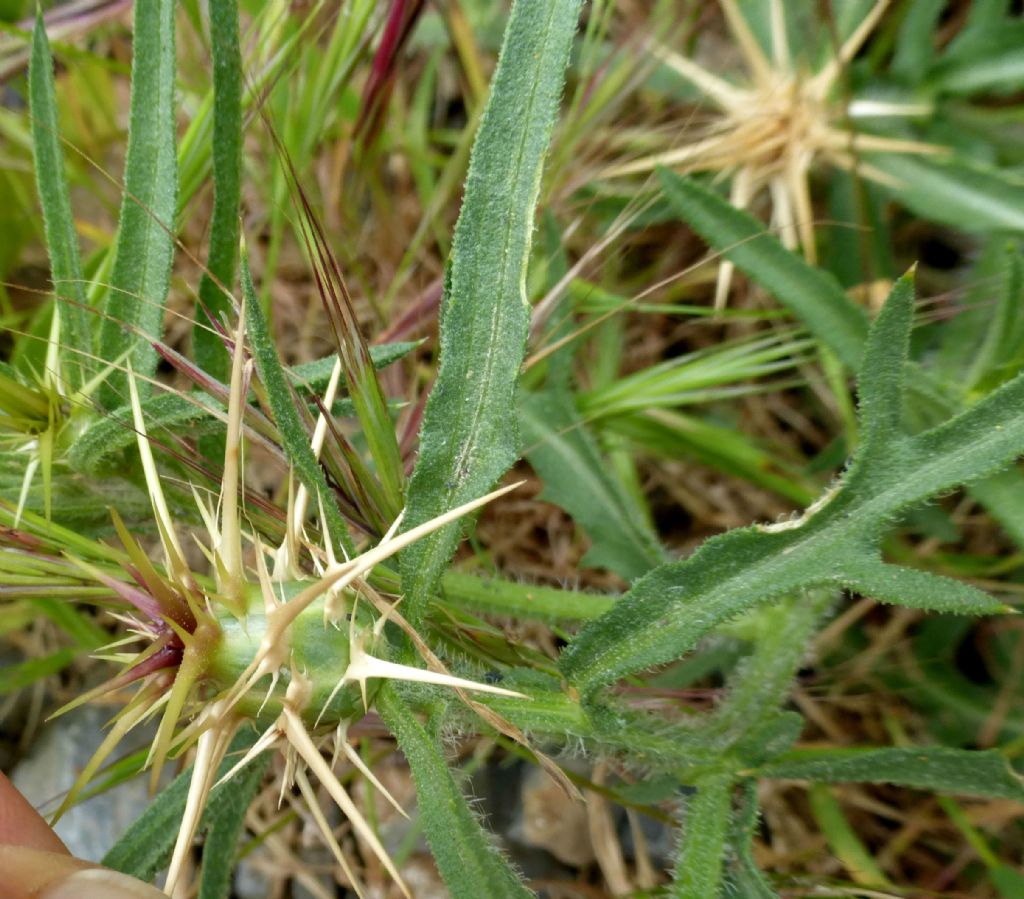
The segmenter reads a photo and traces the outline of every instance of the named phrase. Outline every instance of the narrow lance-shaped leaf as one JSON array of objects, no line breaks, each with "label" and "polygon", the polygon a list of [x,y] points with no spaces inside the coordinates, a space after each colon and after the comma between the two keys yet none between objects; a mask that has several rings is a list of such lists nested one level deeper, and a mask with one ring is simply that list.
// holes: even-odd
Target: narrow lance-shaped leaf
[{"label": "narrow lance-shaped leaf", "polygon": [[264,318],[253,284],[246,257],[243,253],[241,264],[242,283],[248,336],[259,377],[266,389],[268,398],[286,455],[300,480],[313,495],[320,498],[333,539],[339,542],[349,556],[355,552],[345,523],[338,510],[322,469],[312,451],[309,434],[303,426],[295,406],[296,398],[294,390],[289,384]]},{"label": "narrow lance-shaped leaf", "polygon": [[595,441],[578,416],[568,391],[548,390],[541,393],[524,396],[519,405],[527,458],[543,479],[545,485],[542,497],[566,510],[591,539],[593,545],[580,563],[607,568],[628,580],[634,579],[667,559],[646,522],[620,484],[608,473]]},{"label": "narrow lance-shaped leaf", "polygon": [[728,859],[723,886],[723,895],[728,896],[740,896],[746,899],[778,899],[778,895],[769,884],[755,862],[751,844],[758,822],[757,784],[755,779],[747,778],[741,784],[741,796],[737,810],[733,817],[728,839]]},{"label": "narrow lance-shaped leaf", "polygon": [[223,899],[229,895],[236,852],[248,808],[260,787],[272,757],[270,753],[264,753],[257,757],[225,784],[229,789],[223,791],[220,802],[212,804],[203,822],[207,832],[203,847],[203,855],[199,894],[199,899]]},{"label": "narrow lance-shaped leaf", "polygon": [[1017,176],[993,167],[967,163],[957,159],[929,159],[909,154],[876,154],[869,157],[870,164],[899,182],[897,188],[885,188],[902,204],[920,216],[959,229],[975,232],[998,231],[1024,231],[1024,182]]},{"label": "narrow lance-shaped leaf", "polygon": [[[585,627],[562,654],[561,669],[586,694],[624,675],[675,659],[694,648],[698,640],[721,622],[745,610],[805,588],[830,584],[863,591],[881,600],[941,611],[982,614],[999,612],[1005,607],[979,589],[951,579],[883,564],[877,547],[888,525],[899,512],[934,495],[997,470],[1024,450],[1024,373],[951,421],[912,438],[894,428],[894,419],[879,411],[865,419],[873,431],[869,452],[857,453],[843,479],[795,522],[736,530],[708,541],[687,560],[663,566],[641,579],[608,614]],[[880,316],[870,334],[864,367],[898,379],[904,364],[912,294],[898,287],[889,298],[893,307]],[[861,400],[864,407],[877,409],[882,398],[893,399],[888,379],[869,376],[861,380]],[[901,363],[882,361],[891,352]]]},{"label": "narrow lance-shaped leaf", "polygon": [[[170,860],[184,810],[193,769],[189,767],[159,794],[116,844],[109,850],[102,860],[104,865],[148,882],[160,871],[165,868]],[[202,830],[225,818],[227,813],[235,806],[240,783],[248,784],[252,776],[258,783],[269,762],[269,757],[257,756],[229,782],[217,783],[237,762],[239,754],[248,749],[255,740],[257,734],[249,728],[235,737],[228,755],[221,764],[213,781],[216,785],[211,792],[200,828]]]},{"label": "narrow lance-shaped leaf", "polygon": [[935,746],[914,747],[807,749],[794,750],[760,767],[757,773],[763,777],[835,783],[846,782],[888,783],[936,792],[1024,801],[1024,777],[1013,769],[1004,755],[994,750],[975,751]]},{"label": "narrow lance-shaped leaf", "polygon": [[[156,370],[157,354],[147,341],[121,326],[122,322],[156,338],[161,334],[164,307],[169,289],[174,242],[177,186],[177,167],[175,137],[175,2],[171,0],[152,0],[135,4],[129,130],[124,179],[124,192],[109,291],[100,330],[100,355],[107,360],[116,360],[130,348],[132,367],[139,377],[140,391],[147,393],[145,378]],[[105,408],[112,409],[127,402],[127,382],[124,372],[113,372],[101,388],[98,399]]]},{"label": "narrow lance-shaped leaf", "polygon": [[867,315],[849,300],[842,288],[831,274],[809,265],[764,230],[764,226],[750,215],[734,208],[722,197],[693,180],[662,168],[657,171],[666,198],[692,228],[741,270],[764,285],[778,300],[800,318],[814,336],[831,349],[850,370],[858,369],[868,328]]},{"label": "narrow lance-shaped leaf", "polygon": [[525,899],[532,895],[494,845],[469,807],[446,762],[439,739],[422,725],[389,682],[378,693],[376,707],[408,760],[417,789],[419,813],[425,821],[425,832],[441,874],[454,899],[478,899],[484,892],[491,899]]},{"label": "narrow lance-shaped leaf", "polygon": [[732,812],[732,794],[734,779],[731,775],[712,775],[698,782],[696,795],[688,798],[681,836],[681,847],[677,860],[669,895],[675,899],[707,899],[718,895],[721,882],[725,843]]},{"label": "narrow lance-shaped leaf", "polygon": [[229,357],[220,335],[211,329],[208,315],[218,322],[232,307],[229,291],[234,280],[239,238],[239,209],[242,161],[241,154],[242,124],[241,87],[242,83],[237,0],[211,0],[209,7],[214,90],[213,123],[213,166],[214,202],[209,241],[208,270],[201,278],[199,290],[200,307],[196,312],[196,326],[193,330],[193,348],[195,359],[200,368],[221,381],[228,380]]},{"label": "narrow lance-shaped leaf", "polygon": [[51,265],[51,276],[57,300],[56,306],[62,321],[60,340],[70,351],[64,354],[66,373],[73,387],[80,387],[88,377],[83,370],[84,363],[93,350],[77,239],[71,207],[59,130],[52,59],[41,10],[38,10],[32,38],[29,74],[29,91],[35,171]]},{"label": "narrow lance-shaped leaf", "polygon": [[[441,317],[440,369],[425,410],[419,459],[409,490],[406,527],[413,527],[487,490],[517,459],[514,392],[525,347],[529,317],[524,285],[543,161],[552,132],[580,5],[579,0],[517,0],[513,7],[490,94],[472,152],[463,205],[456,228]],[[461,526],[455,523],[418,542],[403,555],[402,570],[407,616],[415,622],[422,613],[426,600],[456,548]]]},{"label": "narrow lance-shaped leaf", "polygon": [[316,285],[332,328],[342,372],[371,457],[380,486],[385,505],[383,515],[390,521],[398,516],[403,507],[405,472],[394,428],[383,392],[371,362],[370,353],[359,327],[352,301],[339,265],[313,207],[301,184],[287,148],[264,112],[264,121],[286,166],[292,200]]}]

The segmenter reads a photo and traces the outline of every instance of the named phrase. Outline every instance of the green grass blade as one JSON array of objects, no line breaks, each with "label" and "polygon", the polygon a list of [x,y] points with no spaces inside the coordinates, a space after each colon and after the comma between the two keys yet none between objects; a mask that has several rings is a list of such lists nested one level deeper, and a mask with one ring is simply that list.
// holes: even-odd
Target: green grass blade
[{"label": "green grass blade", "polygon": [[609,474],[596,442],[580,419],[568,392],[549,390],[539,394],[523,395],[519,406],[526,456],[545,483],[542,498],[565,509],[590,538],[593,544],[580,564],[607,568],[630,581],[668,560],[644,518],[616,479]]},{"label": "green grass blade", "polygon": [[828,787],[816,783],[811,789],[809,795],[811,810],[825,838],[835,855],[843,864],[857,884],[868,886],[883,887],[889,886],[890,882],[876,862],[870,852],[857,835],[843,811],[840,804]]},{"label": "green grass blade", "polygon": [[[81,267],[78,243],[71,207],[59,130],[52,59],[42,14],[39,9],[33,31],[29,72],[29,94],[36,179],[43,215],[51,266],[51,275],[62,323],[60,340],[70,351],[62,356],[72,387],[79,387],[87,379],[81,362],[92,353],[92,340]],[[60,304],[61,298],[70,302]]]},{"label": "green grass blade", "polygon": [[800,319],[816,338],[830,348],[850,370],[858,370],[868,326],[867,314],[849,300],[842,288],[832,275],[808,264],[788,250],[753,217],[733,207],[722,197],[693,180],[664,169],[659,169],[658,174],[665,195],[677,213],[699,234],[738,268],[759,282]]},{"label": "green grass blade", "polygon": [[[514,419],[514,392],[525,347],[529,315],[524,285],[543,162],[554,124],[580,5],[579,0],[519,0],[514,4],[490,94],[472,152],[463,205],[456,229],[441,318],[440,372],[424,413],[419,460],[409,488],[406,527],[413,527],[483,493],[511,466],[518,456]],[[407,616],[415,622],[422,614],[429,594],[455,550],[462,525],[453,524],[416,543],[403,554],[402,569]]]},{"label": "green grass blade", "polygon": [[758,773],[762,777],[832,783],[848,782],[888,783],[934,792],[1024,801],[1024,777],[1012,769],[1005,756],[995,750],[975,751],[936,746],[860,749],[800,749],[791,751],[759,768]]},{"label": "green grass blade", "polygon": [[[110,289],[100,330],[100,355],[107,360],[115,360],[130,348],[132,366],[140,377],[139,390],[146,392],[145,378],[156,370],[157,353],[147,342],[122,326],[121,322],[157,339],[162,331],[163,311],[169,289],[174,245],[177,184],[176,135],[176,110],[175,11],[177,4],[170,0],[153,0],[135,5],[134,36],[129,130],[124,177],[124,189]],[[113,372],[98,394],[101,404],[109,410],[127,401],[127,381],[124,372]]]},{"label": "green grass blade", "polygon": [[249,269],[247,259],[243,253],[241,269],[247,332],[258,375],[264,385],[285,453],[300,480],[311,493],[321,499],[332,538],[342,546],[350,557],[355,552],[347,525],[338,510],[335,500],[322,469],[311,449],[310,436],[302,424],[295,406],[296,396],[288,381],[262,312]]},{"label": "green grass blade", "polygon": [[491,899],[524,899],[533,895],[498,851],[471,810],[447,765],[439,738],[424,727],[389,682],[381,690],[376,701],[376,707],[408,760],[416,786],[419,812],[425,823],[425,832],[441,874],[454,899],[477,899],[484,893]]},{"label": "green grass blade", "polygon": [[[196,310],[196,323],[208,324],[206,312],[217,321],[233,307],[226,290],[230,290],[234,281],[239,239],[239,211],[242,163],[241,151],[242,133],[242,83],[237,0],[211,0],[209,7],[214,90],[213,123],[213,166],[214,200],[209,242],[208,269],[200,281],[199,296],[202,306]],[[192,337],[195,362],[206,372],[221,381],[228,381],[229,356],[219,335],[203,327],[194,327]]]},{"label": "green grass blade", "polygon": [[0,695],[24,688],[67,667],[78,655],[84,653],[84,648],[63,648],[44,656],[5,666],[0,672]]}]

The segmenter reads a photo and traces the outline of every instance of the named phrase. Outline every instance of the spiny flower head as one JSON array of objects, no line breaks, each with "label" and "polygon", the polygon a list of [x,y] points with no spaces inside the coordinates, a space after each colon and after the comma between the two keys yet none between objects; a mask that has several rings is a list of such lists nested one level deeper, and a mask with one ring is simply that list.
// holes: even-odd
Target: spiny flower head
[{"label": "spiny flower head", "polygon": [[[401,514],[377,545],[339,561],[321,508],[318,525],[322,546],[309,541],[305,527],[308,496],[303,489],[290,490],[285,537],[277,548],[265,545],[260,535],[246,531],[241,493],[243,419],[253,364],[245,349],[244,305],[231,343],[232,361],[223,475],[215,505],[192,490],[207,538],[196,543],[209,564],[209,573],[193,571],[164,494],[134,377],[128,365],[130,403],[142,468],[163,557],[155,564],[115,511],[112,519],[121,544],[120,550],[69,539],[61,552],[63,528],[53,532],[49,540],[18,529],[16,522],[2,534],[7,553],[34,554],[36,558],[72,571],[84,582],[103,586],[128,610],[118,613],[131,634],[107,648],[106,656],[125,665],[121,673],[64,709],[136,682],[135,695],[116,716],[108,734],[57,812],[58,816],[74,801],[126,734],[140,723],[160,717],[147,762],[154,786],[167,759],[195,747],[195,760],[187,803],[168,873],[168,892],[183,880],[187,854],[218,770],[237,731],[248,722],[262,733],[227,779],[262,751],[275,747],[286,753],[285,784],[301,791],[325,839],[360,896],[363,891],[318,805],[307,772],[313,773],[382,864],[408,894],[399,873],[322,754],[326,740],[336,758],[343,755],[387,796],[382,786],[348,743],[347,728],[369,710],[383,678],[452,686],[480,712],[464,691],[477,691],[521,698],[521,693],[452,676],[398,612],[396,599],[379,594],[366,579],[375,567],[406,546],[512,488],[504,488],[400,534]],[[425,669],[394,662],[384,628],[389,622],[401,628],[424,658]],[[487,721],[514,738],[522,736],[491,712]],[[319,421],[311,444],[315,455],[322,449],[324,429]],[[141,638],[146,644],[139,652],[127,652],[124,648]],[[321,409],[330,409],[334,395],[327,395]]]},{"label": "spiny flower head", "polygon": [[[773,55],[768,58],[734,0],[720,0],[727,22],[750,74],[747,83],[733,84],[661,44],[651,42],[649,50],[669,68],[695,86],[716,109],[710,122],[698,130],[697,139],[682,141],[675,147],[607,168],[603,176],[612,178],[649,172],[661,164],[687,173],[712,172],[731,178],[730,203],[744,209],[766,191],[772,201],[772,222],[787,248],[801,247],[810,262],[816,261],[814,218],[809,181],[813,168],[821,162],[888,184],[892,178],[859,157],[859,152],[936,153],[945,149],[931,144],[876,135],[855,130],[853,123],[859,115],[902,116],[922,114],[922,106],[874,101],[847,101],[837,95],[842,71],[863,46],[890,2],[878,0],[841,46],[815,71],[811,71],[790,52],[782,0],[769,0]],[[721,265],[715,299],[716,308],[723,308],[731,282],[732,264]]]}]

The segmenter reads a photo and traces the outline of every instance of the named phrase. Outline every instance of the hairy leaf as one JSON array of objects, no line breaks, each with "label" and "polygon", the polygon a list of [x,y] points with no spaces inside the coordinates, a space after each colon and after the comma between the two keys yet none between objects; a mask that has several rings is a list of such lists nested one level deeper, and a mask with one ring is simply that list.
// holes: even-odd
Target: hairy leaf
[{"label": "hairy leaf", "polygon": [[478,899],[483,888],[492,899],[523,899],[532,895],[484,831],[454,779],[445,759],[439,738],[424,727],[389,682],[381,690],[376,701],[376,707],[408,760],[417,789],[419,812],[425,823],[425,832],[441,874],[454,899]]},{"label": "hairy leaf", "polygon": [[346,524],[340,513],[323,471],[311,448],[309,434],[303,426],[296,408],[295,392],[288,382],[276,348],[270,335],[252,281],[247,259],[243,254],[241,263],[246,327],[258,374],[267,391],[267,395],[286,455],[300,480],[311,493],[321,499],[331,536],[351,555],[354,549]]},{"label": "hairy leaf", "polygon": [[732,813],[732,793],[735,779],[730,775],[714,775],[698,782],[696,795],[688,798],[682,833],[682,841],[669,894],[675,899],[707,899],[718,895],[721,882],[724,850]]},{"label": "hairy leaf", "polygon": [[60,340],[71,351],[64,354],[66,372],[73,387],[80,387],[85,380],[87,360],[93,349],[76,232],[71,208],[58,123],[52,60],[41,9],[38,9],[32,39],[29,75],[29,93],[36,181],[40,198],[51,265],[51,275],[62,325]]},{"label": "hairy leaf", "polygon": [[[514,420],[514,393],[529,327],[525,277],[544,157],[550,140],[580,6],[579,0],[519,0],[514,4],[490,94],[472,152],[463,205],[456,228],[441,316],[440,372],[425,409],[419,460],[410,485],[405,527],[413,527],[483,493],[513,464],[518,454]],[[455,523],[417,542],[403,554],[402,570],[407,616],[415,622],[422,614],[429,595],[458,544],[461,524]]]},{"label": "hairy leaf", "polygon": [[203,823],[207,832],[203,848],[202,866],[199,890],[199,899],[227,899],[230,892],[232,872],[239,838],[243,830],[245,815],[251,802],[259,790],[271,760],[271,753],[263,753],[239,772],[226,785],[231,789],[223,791],[220,802],[211,805]]},{"label": "hairy leaf", "polygon": [[[157,796],[123,836],[107,853],[102,860],[102,865],[149,882],[169,863],[184,810],[193,769],[189,767]],[[258,784],[270,759],[264,754],[252,760],[228,782],[217,783],[237,763],[237,753],[243,752],[251,746],[257,734],[247,728],[236,736],[227,756],[221,764],[213,780],[217,784],[211,792],[199,829],[204,830],[218,822],[228,821],[236,812],[241,783],[243,790],[248,789],[254,778]],[[253,769],[260,770],[259,778],[252,773]]]},{"label": "hairy leaf", "polygon": [[996,751],[975,751],[942,747],[909,747],[857,749],[802,749],[794,750],[760,767],[757,773],[763,777],[836,783],[845,781],[895,784],[935,792],[1010,799],[1024,802],[1024,777],[1013,770],[1005,756]]},{"label": "hairy leaf", "polygon": [[242,160],[242,83],[237,0],[211,0],[209,7],[214,90],[213,121],[213,166],[214,202],[209,241],[207,268],[200,281],[199,294],[200,307],[196,312],[196,326],[193,330],[193,347],[195,362],[207,373],[223,382],[228,380],[229,356],[220,335],[210,329],[211,321],[219,323],[232,306],[229,292],[234,281],[238,250]]},{"label": "hairy leaf", "polygon": [[778,899],[778,895],[772,888],[759,869],[754,859],[751,844],[758,822],[758,808],[756,782],[752,777],[741,782],[742,791],[739,806],[733,818],[728,839],[728,855],[722,894],[726,897],[742,897],[746,899]]},{"label": "hairy leaf", "polygon": [[[177,185],[175,114],[175,11],[177,4],[171,0],[153,0],[135,5],[135,14],[129,130],[124,177],[124,190],[110,288],[100,329],[100,355],[107,361],[116,361],[130,348],[130,362],[140,377],[139,390],[145,395],[149,390],[144,378],[155,373],[158,354],[140,334],[155,338],[161,335],[164,305],[169,290],[174,243]],[[127,381],[124,371],[111,374],[99,392],[100,403],[110,410],[127,402]]]},{"label": "hairy leaf", "polygon": [[1001,611],[1001,603],[956,581],[881,566],[877,547],[888,525],[899,512],[934,495],[999,469],[1024,451],[1024,375],[1020,375],[953,420],[912,438],[896,428],[895,416],[883,408],[886,401],[902,402],[899,394],[908,341],[912,293],[898,285],[870,333],[860,387],[864,429],[868,435],[843,478],[798,520],[778,525],[735,530],[706,542],[689,559],[664,566],[643,577],[606,616],[584,627],[562,654],[561,669],[586,694],[624,675],[675,659],[693,649],[699,639],[720,623],[752,607],[809,587],[831,585],[879,591],[878,599],[940,611],[985,614]]}]

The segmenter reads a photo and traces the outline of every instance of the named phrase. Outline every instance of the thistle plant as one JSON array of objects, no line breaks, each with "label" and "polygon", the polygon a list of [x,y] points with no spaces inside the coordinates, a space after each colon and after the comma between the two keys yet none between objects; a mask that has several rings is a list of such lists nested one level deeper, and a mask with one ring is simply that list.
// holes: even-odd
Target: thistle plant
[{"label": "thistle plant", "polygon": [[[37,173],[55,292],[42,366],[0,370],[0,423],[21,469],[0,500],[0,585],[6,602],[30,603],[77,635],[74,650],[18,673],[39,678],[85,650],[120,669],[61,711],[101,697],[123,702],[100,746],[55,814],[126,772],[149,771],[154,788],[171,763],[191,764],[153,803],[103,861],[147,880],[166,870],[166,890],[225,897],[246,811],[277,756],[280,797],[299,797],[337,864],[340,880],[362,897],[369,894],[364,868],[378,864],[407,896],[413,895],[369,815],[341,780],[343,767],[407,815],[354,742],[365,715],[378,715],[408,762],[436,865],[453,897],[533,895],[471,807],[444,751],[448,735],[485,735],[542,767],[575,802],[580,782],[631,809],[653,810],[678,822],[679,846],[662,892],[675,897],[778,896],[782,879],[755,864],[761,780],[810,781],[812,806],[828,838],[843,832],[842,811],[823,783],[860,782],[1024,802],[1013,748],[973,750],[948,745],[797,746],[805,721],[787,706],[795,678],[828,618],[848,594],[919,611],[997,617],[1014,611],[1007,598],[908,558],[894,532],[921,505],[966,485],[1004,523],[1021,524],[993,483],[1020,495],[1018,457],[1024,454],[1024,374],[1019,374],[1020,315],[1009,292],[966,392],[912,359],[915,273],[904,274],[873,321],[822,267],[792,251],[807,202],[808,145],[798,145],[785,165],[760,144],[754,156],[730,159],[742,178],[783,198],[782,242],[706,186],[658,165],[655,179],[666,207],[775,297],[794,322],[774,335],[742,338],[584,390],[574,375],[579,343],[569,291],[552,340],[524,365],[537,272],[561,284],[558,229],[544,221],[544,254],[534,247],[534,218],[582,4],[560,0],[516,0],[476,134],[441,297],[439,366],[428,398],[397,414],[378,370],[414,349],[413,342],[368,347],[331,241],[295,165],[289,141],[265,118],[337,352],[304,365],[285,366],[253,274],[238,215],[243,101],[239,17],[233,0],[211,0],[209,26],[216,63],[212,108],[213,233],[192,321],[192,356],[172,344],[163,328],[173,256],[190,252],[178,241],[179,171],[174,117],[175,3],[163,0],[136,8],[130,130],[118,239],[86,291],[63,164],[48,43],[41,17],[33,35],[30,79]],[[761,465],[762,455],[736,453],[733,471],[805,508],[789,518],[713,536],[685,558],[662,543],[611,436],[644,438],[643,422],[687,424],[679,409],[769,389],[755,380],[782,374],[794,390],[816,347],[829,350],[837,393],[855,376],[857,413],[846,436],[850,459],[829,485]],[[452,562],[472,514],[518,489],[498,484],[523,455],[590,542],[585,564],[617,575],[628,589],[606,596],[479,575]],[[781,84],[730,2],[723,4],[766,96],[823,104],[885,6],[875,4],[841,46],[840,60],[803,83],[790,68]],[[744,646],[739,659],[712,665],[726,684],[720,700],[707,709],[635,700],[636,689],[669,698],[677,663],[700,658],[716,638]],[[126,489],[100,516],[75,516],[56,499],[84,478],[123,471]],[[487,616],[544,621],[565,643],[550,652],[508,638]],[[278,493],[269,499],[247,481],[248,458],[258,447],[282,472]],[[577,754],[620,774],[612,783],[586,780],[565,762]],[[117,762],[123,740],[151,722],[156,734],[140,757]],[[364,857],[339,840],[316,785],[344,816]],[[819,122],[800,133],[842,162],[836,130]],[[714,135],[718,150],[756,144],[738,127]],[[171,391],[155,373],[162,358],[191,389]],[[662,55],[710,91],[727,92],[680,58]],[[920,150],[901,140],[865,137],[862,149]],[[850,866],[858,887],[883,886],[884,873]],[[205,835],[199,872],[193,870],[197,835]],[[778,29],[776,62],[789,64]],[[926,396],[930,415],[909,415]]]}]

